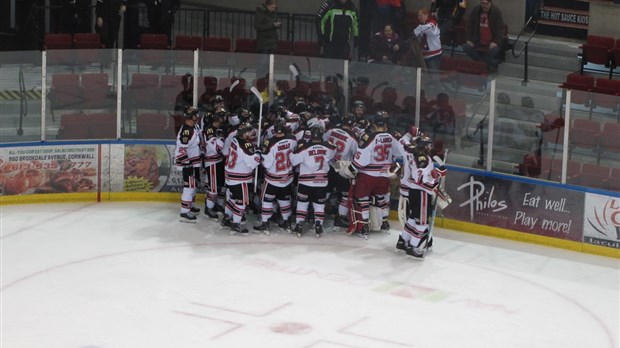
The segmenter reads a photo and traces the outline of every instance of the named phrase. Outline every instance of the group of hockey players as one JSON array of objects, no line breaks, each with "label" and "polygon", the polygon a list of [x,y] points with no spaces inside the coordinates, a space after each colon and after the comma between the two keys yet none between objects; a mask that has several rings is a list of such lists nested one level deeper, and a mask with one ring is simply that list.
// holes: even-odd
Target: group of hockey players
[{"label": "group of hockey players", "polygon": [[334,225],[368,240],[371,222],[376,221],[381,230],[389,230],[390,188],[391,178],[400,174],[401,201],[410,203],[400,206],[406,220],[395,249],[420,260],[432,242],[429,224],[438,186],[446,171],[440,157],[431,158],[432,141],[413,125],[404,135],[388,131],[388,114],[381,110],[372,115],[365,115],[365,105],[359,101],[354,102],[351,113],[341,116],[332,107],[306,103],[302,98],[291,105],[273,104],[260,122],[251,112],[243,108],[232,111],[227,110],[221,98],[215,98],[216,102],[211,111],[201,115],[197,109],[188,106],[184,112],[185,121],[178,133],[175,154],[177,168],[182,171],[184,185],[182,193],[180,219],[184,222],[195,222],[200,209],[195,206],[196,189],[203,173],[206,193],[204,212],[209,218],[221,220],[221,225],[230,228],[232,234],[248,234],[249,230],[243,227],[247,210],[252,208],[260,215],[253,231],[269,234],[273,225],[301,237],[307,222],[318,238],[322,236],[326,202],[331,202],[335,213]]}]

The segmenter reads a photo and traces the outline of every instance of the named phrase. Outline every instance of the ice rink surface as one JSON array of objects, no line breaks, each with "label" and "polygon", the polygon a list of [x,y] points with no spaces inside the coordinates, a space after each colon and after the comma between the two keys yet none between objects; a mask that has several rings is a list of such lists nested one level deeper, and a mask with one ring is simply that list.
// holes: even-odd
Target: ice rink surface
[{"label": "ice rink surface", "polygon": [[1,344],[2,348],[235,347],[331,348],[352,347],[563,347],[615,348],[620,346],[620,260],[463,233],[437,229],[434,250],[422,263],[394,253],[399,227],[395,222],[390,233],[371,233],[368,242],[327,226],[324,238],[317,239],[309,232],[300,239],[276,228],[271,235],[233,236],[202,214],[197,225],[178,222],[179,203],[125,203],[107,203],[1,206]]}]

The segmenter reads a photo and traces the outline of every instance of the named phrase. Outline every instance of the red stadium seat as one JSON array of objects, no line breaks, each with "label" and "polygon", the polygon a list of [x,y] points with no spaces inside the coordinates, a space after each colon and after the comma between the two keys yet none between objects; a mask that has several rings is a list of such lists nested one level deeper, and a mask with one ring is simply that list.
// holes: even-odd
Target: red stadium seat
[{"label": "red stadium seat", "polygon": [[43,45],[44,50],[50,50],[69,49],[73,48],[73,43],[71,34],[53,34],[49,33],[44,35],[44,47]]},{"label": "red stadium seat", "polygon": [[81,113],[77,113],[73,114],[64,114],[61,116],[59,132],[58,131],[57,139],[89,139],[89,119],[88,115]]},{"label": "red stadium seat", "polygon": [[604,78],[600,78],[596,80],[596,85],[592,89],[592,100],[595,107],[601,107],[611,109],[617,111],[620,103],[620,80],[612,80]]},{"label": "red stadium seat", "polygon": [[596,121],[585,119],[575,119],[569,133],[570,140],[572,147],[584,147],[589,149],[593,151],[597,151],[598,147],[598,139],[601,131],[600,128],[600,123]]},{"label": "red stadium seat", "polygon": [[227,37],[204,37],[203,44],[203,50],[207,51],[211,51],[230,52],[232,47],[231,43],[231,39]]},{"label": "red stadium seat", "polygon": [[321,53],[321,48],[319,43],[311,41],[297,41],[293,43],[293,50],[292,55],[297,56],[316,57],[320,57]]},{"label": "red stadium seat", "polygon": [[168,42],[168,36],[165,34],[147,34],[145,33],[140,35],[140,42],[138,48],[142,49],[161,50],[169,49]]},{"label": "red stadium seat", "polygon": [[91,114],[89,122],[89,133],[92,139],[117,139],[117,133],[116,129],[117,121],[116,114],[112,113],[100,113],[96,114]]},{"label": "red stadium seat", "polygon": [[611,78],[613,70],[611,62],[611,50],[614,46],[615,43],[613,38],[603,36],[589,35],[586,44],[582,45],[582,55],[580,73],[583,74],[584,66],[589,63],[598,64],[610,68],[609,74],[609,78]]},{"label": "red stadium seat", "polygon": [[291,41],[279,40],[278,39],[277,46],[277,47],[275,51],[275,54],[282,55],[289,55],[292,53],[293,49],[293,44]]},{"label": "red stadium seat", "polygon": [[83,91],[80,85],[79,76],[78,74],[56,74],[52,76],[51,90],[50,90],[49,96],[52,109],[82,109]]},{"label": "red stadium seat", "polygon": [[127,88],[128,96],[127,101],[131,107],[136,108],[156,109],[159,106],[153,101],[157,100],[157,92],[159,85],[159,75],[155,74],[144,74],[134,73],[130,84]]},{"label": "red stadium seat", "polygon": [[175,42],[174,49],[177,50],[201,50],[203,46],[203,38],[198,36],[177,35],[175,38]]},{"label": "red stadium seat", "polygon": [[183,90],[183,81],[184,75],[162,75],[160,83],[158,101],[159,99],[160,107],[157,109],[172,111],[175,107],[177,95]]},{"label": "red stadium seat", "polygon": [[561,88],[570,89],[573,91],[571,97],[571,103],[583,105],[590,106],[591,102],[590,91],[595,85],[595,80],[593,76],[582,75],[575,73],[568,74],[565,82],[560,86]]},{"label": "red stadium seat", "polygon": [[[110,92],[110,87],[108,84],[108,74],[104,73],[86,73],[82,75],[82,84],[84,95],[84,108],[103,108],[111,106],[112,103],[107,102],[106,98]],[[114,103],[117,101],[114,98]]]},{"label": "red stadium seat", "polygon": [[620,192],[620,168],[612,168],[611,171],[610,177],[608,183],[608,189],[612,191],[619,192]]},{"label": "red stadium seat", "polygon": [[73,36],[73,44],[76,49],[100,49],[105,47],[101,42],[100,35],[97,33],[75,33]]},{"label": "red stadium seat", "polygon": [[140,138],[147,139],[174,139],[175,135],[174,130],[174,119],[166,115],[154,113],[146,113],[137,115],[137,132]]},{"label": "red stadium seat", "polygon": [[620,124],[608,122],[604,124],[603,129],[600,136],[600,145],[602,153],[612,152],[616,153],[620,153]]},{"label": "red stadium seat", "polygon": [[607,187],[607,183],[609,180],[610,168],[606,166],[597,165],[592,163],[583,163],[581,172],[579,178],[579,184],[584,186],[603,189]]},{"label": "red stadium seat", "polygon": [[257,47],[256,40],[254,39],[250,39],[238,38],[235,42],[235,52],[244,53],[256,53],[257,51]]}]

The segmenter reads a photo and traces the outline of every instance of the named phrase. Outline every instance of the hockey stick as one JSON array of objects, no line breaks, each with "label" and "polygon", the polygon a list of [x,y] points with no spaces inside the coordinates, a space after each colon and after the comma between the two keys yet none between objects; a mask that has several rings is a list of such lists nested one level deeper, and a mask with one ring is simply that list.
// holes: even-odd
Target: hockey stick
[{"label": "hockey stick", "polygon": [[228,105],[229,111],[232,111],[232,98],[233,100],[232,93],[233,89],[239,84],[240,80],[239,78],[233,82],[229,88],[228,98],[229,103]]},{"label": "hockey stick", "polygon": [[[260,146],[261,130],[262,121],[263,107],[263,97],[255,86],[251,86],[251,92],[256,96],[259,101],[260,106],[259,111],[258,129],[257,136],[257,150]],[[254,188],[254,192],[255,194],[257,190],[258,176],[259,169],[258,171],[258,167],[255,171]]]}]

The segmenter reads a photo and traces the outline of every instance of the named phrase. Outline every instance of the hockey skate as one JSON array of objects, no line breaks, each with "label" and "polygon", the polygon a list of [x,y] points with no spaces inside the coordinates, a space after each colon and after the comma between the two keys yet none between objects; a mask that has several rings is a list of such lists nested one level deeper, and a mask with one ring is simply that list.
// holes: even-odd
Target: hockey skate
[{"label": "hockey skate", "polygon": [[237,234],[247,236],[249,232],[246,228],[241,227],[240,224],[236,223],[232,223],[230,227],[231,229],[231,230],[230,234],[233,235]]},{"label": "hockey skate", "polygon": [[368,240],[368,236],[369,228],[368,224],[364,224],[362,227],[362,229],[356,233],[356,235],[366,240]]},{"label": "hockey skate", "polygon": [[346,218],[340,215],[336,215],[334,222],[334,227],[339,227],[348,228],[349,226],[349,224],[347,220],[346,222]]},{"label": "hockey skate", "polygon": [[224,227],[231,227],[232,223],[231,219],[225,216],[224,217],[221,222],[221,226]]},{"label": "hockey skate", "polygon": [[316,237],[319,238],[323,235],[323,230],[322,225],[318,222],[316,222],[315,225],[315,229]]},{"label": "hockey skate", "polygon": [[195,214],[200,213],[201,209],[200,211],[200,208],[195,207],[191,207],[190,210],[191,213]]},{"label": "hockey skate", "polygon": [[406,248],[406,253],[407,257],[410,257],[416,260],[424,261],[424,254],[423,249],[417,248],[419,247],[414,247],[411,245]]},{"label": "hockey skate", "polygon": [[403,239],[401,235],[399,235],[399,238],[396,245],[396,249],[395,252],[406,251],[408,247],[407,242]]},{"label": "hockey skate", "polygon": [[390,225],[388,220],[383,220],[383,221],[380,228],[382,231],[386,231],[386,232],[390,230]]},{"label": "hockey skate", "polygon": [[278,222],[278,227],[285,230],[290,230],[291,228],[290,223],[287,221],[283,220]]},{"label": "hockey skate", "polygon": [[196,223],[197,221],[197,217],[190,212],[186,213],[181,213],[180,216],[180,220],[181,222],[190,223]]},{"label": "hockey skate", "polygon": [[265,233],[266,235],[270,235],[269,227],[269,223],[267,222],[262,222],[261,224],[253,227],[254,230],[256,231]]},{"label": "hockey skate", "polygon": [[214,209],[205,209],[204,214],[206,215],[210,218],[214,219],[218,219],[220,217]]},{"label": "hockey skate", "polygon": [[300,223],[297,223],[293,229],[292,228],[292,233],[295,233],[299,239],[302,235],[302,227]]}]

